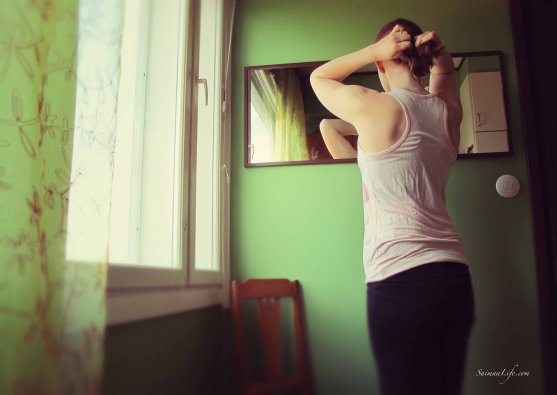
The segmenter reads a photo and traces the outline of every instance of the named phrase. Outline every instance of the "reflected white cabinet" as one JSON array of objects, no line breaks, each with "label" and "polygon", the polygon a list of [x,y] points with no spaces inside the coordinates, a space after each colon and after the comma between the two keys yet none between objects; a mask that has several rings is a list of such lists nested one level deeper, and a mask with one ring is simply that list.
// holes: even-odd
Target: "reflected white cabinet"
[{"label": "reflected white cabinet", "polygon": [[458,153],[465,153],[473,146],[472,153],[493,152],[507,152],[509,148],[508,143],[507,123],[505,111],[501,73],[497,71],[493,72],[479,72],[469,73],[465,78],[460,87],[460,95],[463,111],[463,119],[461,125],[461,141]]}]

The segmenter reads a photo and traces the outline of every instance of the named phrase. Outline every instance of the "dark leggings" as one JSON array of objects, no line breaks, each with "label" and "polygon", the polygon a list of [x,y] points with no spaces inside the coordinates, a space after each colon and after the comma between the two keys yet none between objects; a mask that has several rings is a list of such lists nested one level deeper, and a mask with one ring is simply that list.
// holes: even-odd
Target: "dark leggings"
[{"label": "dark leggings", "polygon": [[468,340],[475,318],[474,298],[470,275],[466,265],[453,262],[436,262],[419,266],[394,275],[384,280],[367,283],[368,323],[372,348],[378,370],[381,391],[381,395],[456,395],[461,393]]}]

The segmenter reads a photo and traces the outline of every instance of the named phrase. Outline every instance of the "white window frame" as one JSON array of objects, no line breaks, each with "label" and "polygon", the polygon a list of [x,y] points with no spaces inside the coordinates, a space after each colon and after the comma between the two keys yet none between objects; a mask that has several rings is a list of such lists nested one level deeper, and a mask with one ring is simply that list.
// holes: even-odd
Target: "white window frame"
[{"label": "white window frame", "polygon": [[[223,50],[215,52],[215,68],[212,76],[201,70],[198,63],[200,49],[200,45],[194,45],[192,57],[193,62],[189,65],[190,69],[192,92],[191,108],[199,108],[203,106],[199,102],[200,96],[205,97],[202,85],[198,83],[199,79],[206,79],[205,90],[214,92],[215,113],[222,114],[216,120],[216,128],[222,132],[223,120],[222,113],[223,105],[222,100],[224,88],[222,82],[224,80],[222,63],[223,59]],[[191,176],[189,189],[190,209],[189,216],[190,222],[189,227],[195,228],[197,219],[195,210],[196,198],[195,186],[197,171],[195,167],[197,156],[196,150],[198,133],[191,133],[191,143],[188,157],[191,168],[190,172]],[[188,277],[191,284],[202,285],[216,284],[222,282],[222,271],[197,269],[194,265],[189,265]],[[200,18],[200,7],[194,7],[193,27],[192,42],[196,44],[200,42],[199,34],[201,30],[198,25]],[[216,33],[217,47],[223,48],[223,7],[217,9],[217,19],[221,27]],[[188,258],[189,262],[195,262],[195,232],[189,232]],[[198,130],[198,115],[192,113],[190,118],[191,124],[191,130]],[[220,180],[217,184],[216,193],[218,201],[223,188],[223,174],[221,169]],[[217,230],[221,228],[222,206],[220,206],[217,215]],[[214,136],[216,140],[216,146],[220,147],[223,136],[221,132]],[[220,169],[223,151],[216,156],[219,161],[213,165]],[[217,249],[219,258],[216,265],[221,266],[222,247]],[[210,86],[215,76],[220,80],[216,85]],[[184,189],[184,194],[188,192]]]},{"label": "white window frame", "polygon": [[[219,204],[217,229],[222,229],[220,236],[219,262],[220,270],[216,271],[199,270],[193,267],[194,258],[195,196],[195,156],[191,154],[195,145],[196,118],[194,110],[197,106],[198,88],[197,80],[198,76],[194,60],[198,53],[197,45],[199,38],[194,32],[200,31],[195,24],[199,22],[195,16],[199,11],[199,0],[184,0],[189,7],[184,7],[182,30],[180,50],[187,55],[180,74],[183,78],[180,84],[179,104],[184,110],[178,123],[184,125],[186,129],[183,142],[176,147],[178,153],[185,159],[182,174],[182,213],[175,213],[183,218],[182,247],[185,254],[181,257],[182,269],[150,268],[138,266],[122,266],[109,264],[107,294],[108,325],[181,312],[216,305],[229,306],[229,228],[230,138],[230,106],[226,105],[225,97],[230,97],[229,61],[230,39],[234,7],[233,1],[223,0],[220,15],[220,30],[216,34],[222,41],[220,46],[222,50],[217,52],[218,58],[216,75],[220,77],[218,93],[215,102],[219,104],[217,110],[222,116],[218,118],[218,130],[217,143],[220,150],[217,164],[219,169],[218,196]],[[144,68],[136,73],[136,80],[127,81],[142,90],[145,85],[146,53],[138,53],[138,64]],[[134,106],[135,119],[144,115],[143,100],[138,100]],[[142,6],[142,21],[148,18],[147,9]],[[144,29],[146,34],[140,40],[147,40],[149,35],[148,29]],[[149,0],[130,0],[145,3]]]}]

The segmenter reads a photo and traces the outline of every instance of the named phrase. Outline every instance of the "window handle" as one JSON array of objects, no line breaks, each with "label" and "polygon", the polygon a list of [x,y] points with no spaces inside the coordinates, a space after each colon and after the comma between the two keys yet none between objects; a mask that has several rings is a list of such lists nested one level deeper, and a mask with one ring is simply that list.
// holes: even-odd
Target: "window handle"
[{"label": "window handle", "polygon": [[199,85],[200,83],[204,85],[205,97],[205,106],[208,106],[208,94],[207,79],[205,78],[198,78],[197,81]]}]

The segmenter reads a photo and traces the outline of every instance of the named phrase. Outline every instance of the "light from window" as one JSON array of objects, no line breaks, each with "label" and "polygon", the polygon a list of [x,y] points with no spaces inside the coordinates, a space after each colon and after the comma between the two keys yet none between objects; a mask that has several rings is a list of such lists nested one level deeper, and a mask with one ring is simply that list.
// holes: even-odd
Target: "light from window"
[{"label": "light from window", "polygon": [[161,5],[152,0],[133,1],[129,0],[126,5],[122,46],[122,69],[119,93],[118,126],[114,180],[112,197],[110,254],[109,258],[110,264],[129,264],[141,266],[175,268],[181,267],[181,188],[182,158],[178,149],[183,142],[184,126],[180,121],[182,92],[179,88],[183,82],[181,66],[184,62],[184,53],[180,50],[185,27],[183,0],[167,0]]}]

